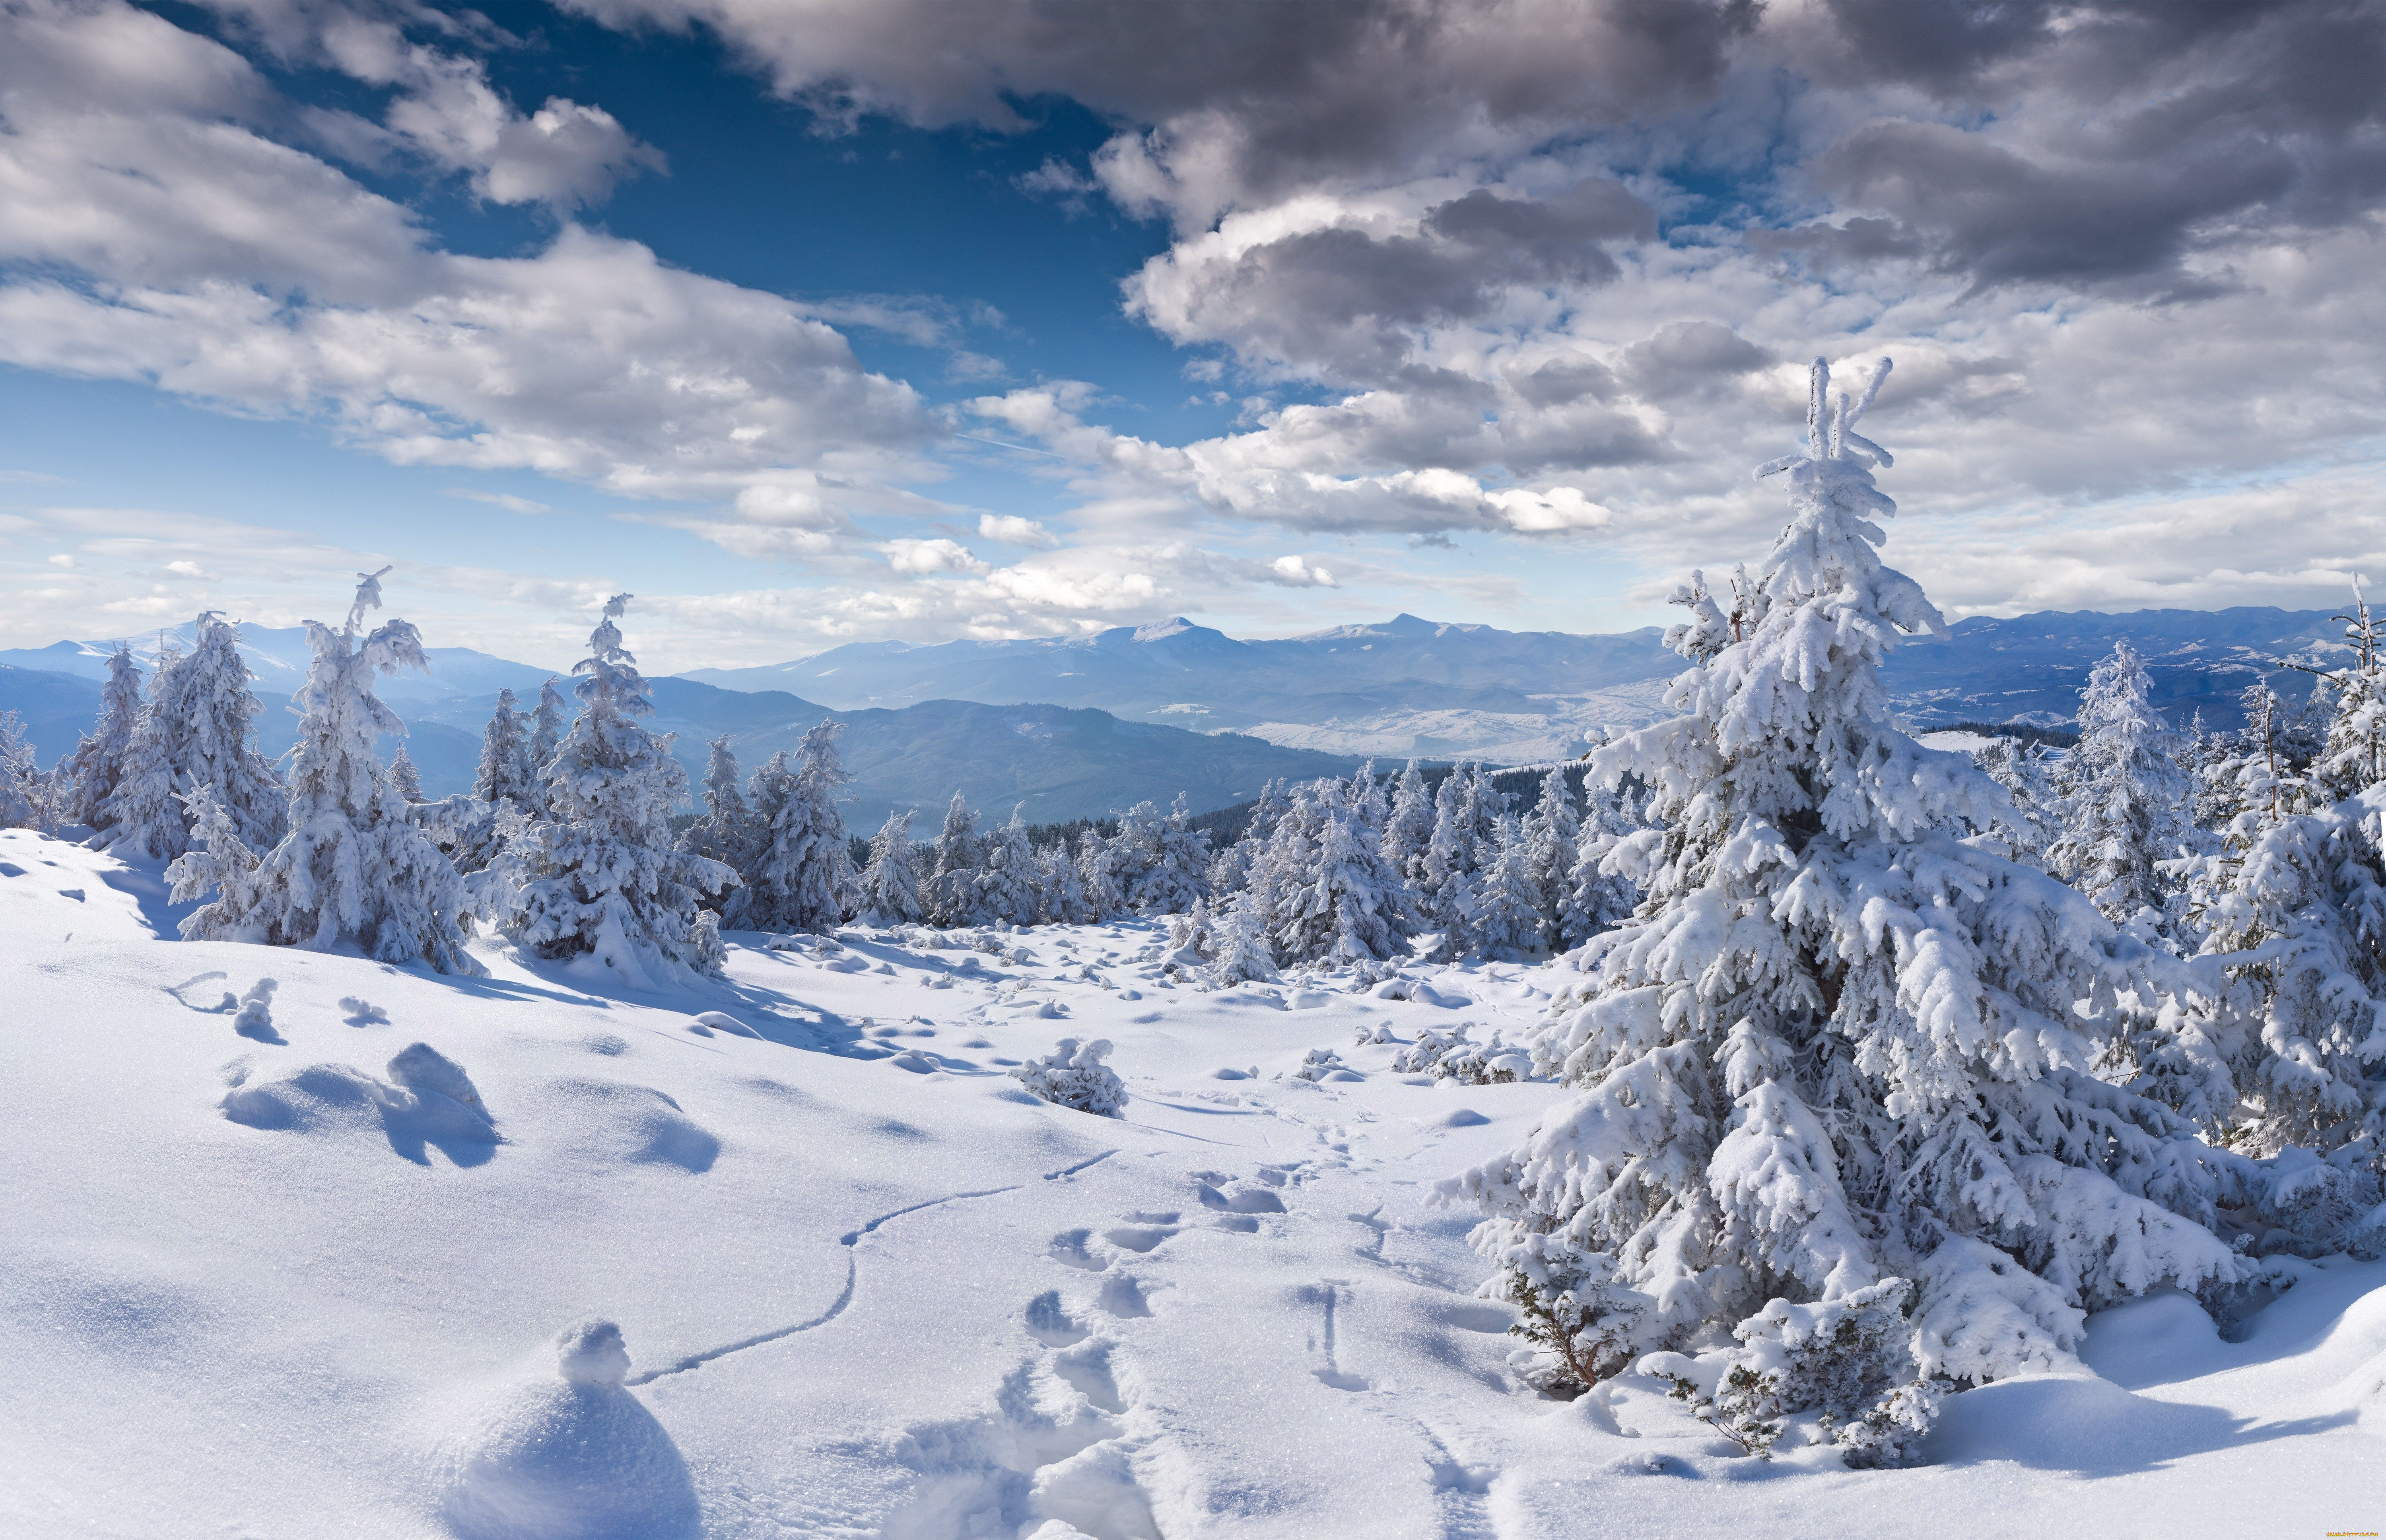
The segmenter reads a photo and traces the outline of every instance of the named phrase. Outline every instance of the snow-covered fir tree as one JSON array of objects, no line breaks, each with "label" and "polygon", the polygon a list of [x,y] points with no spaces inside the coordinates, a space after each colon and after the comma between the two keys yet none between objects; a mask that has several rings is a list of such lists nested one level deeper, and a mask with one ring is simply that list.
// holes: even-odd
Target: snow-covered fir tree
[{"label": "snow-covered fir tree", "polygon": [[741,771],[731,740],[726,734],[710,741],[703,794],[706,812],[680,833],[679,847],[732,868],[743,876],[753,870],[759,851],[759,825],[741,786]]},{"label": "snow-covered fir tree", "polygon": [[1421,891],[1428,885],[1426,857],[1437,818],[1437,803],[1416,761],[1411,760],[1398,780],[1390,799],[1379,852],[1412,887]]},{"label": "snow-covered fir tree", "polygon": [[1473,933],[1475,946],[1485,958],[1520,959],[1539,950],[1548,920],[1543,908],[1544,888],[1530,845],[1514,816],[1503,816],[1495,829],[1492,858],[1486,863],[1476,887]]},{"label": "snow-covered fir tree", "polygon": [[218,787],[202,782],[186,794],[197,845],[169,867],[174,902],[213,898],[181,923],[184,939],[240,941],[325,950],[350,945],[381,962],[427,964],[442,973],[476,974],[484,971],[464,948],[472,897],[450,861],[409,816],[408,802],[376,756],[378,738],[405,732],[404,722],[373,693],[374,675],[428,667],[417,628],[396,618],[365,633],[366,613],[381,607],[383,569],[362,578],[343,628],[307,621],[313,657],[307,682],[294,699],[301,716],[292,754],[286,834],[261,854],[250,846]]},{"label": "snow-covered fir tree", "polygon": [[1023,816],[1023,807],[1015,807],[1010,820],[996,830],[985,842],[982,867],[978,876],[981,913],[990,920],[1021,925],[1036,924],[1042,908],[1041,870]]},{"label": "snow-covered fir tree", "polygon": [[2078,713],[2079,739],[2066,757],[2056,779],[2062,831],[2046,851],[2047,869],[2083,892],[2110,919],[2125,921],[2144,908],[2162,908],[2166,891],[2156,863],[2179,858],[2191,807],[2190,786],[2174,756],[2173,734],[2150,705],[2152,682],[2138,654],[2125,641],[2091,670]]},{"label": "snow-covered fir tree", "polygon": [[1594,772],[1611,785],[1628,771],[1648,782],[1659,831],[1625,847],[1651,891],[1637,918],[1593,939],[1579,958],[1585,971],[1531,1045],[1536,1068],[1576,1090],[1522,1146],[1453,1183],[1489,1211],[1476,1240],[1501,1271],[1492,1287],[1545,1314],[1571,1300],[1603,1301],[1564,1329],[1584,1339],[1613,1329],[1637,1348],[1685,1346],[1733,1327],[1753,1353],[1766,1303],[1852,1300],[1892,1280],[1915,1285],[1903,1324],[1912,1376],[1977,1382],[2069,1361],[2088,1309],[2167,1282],[2188,1289],[2236,1274],[2229,1250],[2198,1220],[2211,1208],[2197,1144],[2173,1113],[2089,1076],[2120,990],[2141,983],[2147,955],[2068,887],[1962,838],[1991,820],[2003,799],[1966,757],[1922,749],[1894,726],[1879,669],[1895,634],[1945,629],[1916,584],[1880,563],[1877,518],[1894,512],[1870,474],[1890,457],[1853,431],[1888,370],[1885,363],[1856,399],[1833,398],[1820,360],[1814,368],[1806,449],[1758,472],[1789,472],[1791,516],[1744,603],[1727,609],[1699,583],[1678,595],[1694,616],[1668,638],[1693,664],[1667,692],[1677,715],[1598,751]]},{"label": "snow-covered fir tree", "polygon": [[483,745],[472,791],[474,796],[485,802],[504,802],[531,816],[544,814],[544,803],[534,790],[535,771],[530,743],[524,730],[524,716],[511,689],[501,689],[491,719],[484,730]]},{"label": "snow-covered fir tree", "polygon": [[718,918],[699,901],[736,883],[736,873],[721,863],[676,849],[670,820],[686,791],[685,773],[669,755],[669,737],[659,739],[637,722],[653,710],[648,690],[615,623],[632,595],[609,598],[590,639],[590,656],[575,667],[582,709],[544,770],[551,821],[532,824],[508,845],[477,883],[484,909],[509,939],[543,958],[575,960],[609,970],[634,988],[653,989],[690,974],[718,974],[724,959]]},{"label": "snow-covered fir tree", "polygon": [[976,816],[958,788],[949,803],[936,840],[924,900],[930,920],[939,927],[953,928],[984,924],[984,908],[978,880],[983,846],[976,829]]},{"label": "snow-covered fir tree", "polygon": [[868,861],[859,880],[859,905],[860,915],[870,922],[882,925],[917,922],[923,915],[917,855],[909,833],[916,809],[904,808],[893,809],[871,843]]},{"label": "snow-covered fir tree", "polygon": [[1554,955],[1573,943],[1566,932],[1566,917],[1576,868],[1580,860],[1580,820],[1564,767],[1554,767],[1543,776],[1536,803],[1523,820],[1522,830],[1538,922],[1538,946]]},{"label": "snow-covered fir tree", "polygon": [[254,677],[238,651],[236,629],[210,611],[197,617],[195,645],[186,656],[161,657],[151,680],[150,699],[137,724],[124,779],[100,811],[108,820],[108,845],[157,858],[171,858],[190,847],[191,816],[185,797],[199,787],[209,787],[234,833],[253,850],[273,845],[284,828],[288,792],[254,745],[254,720],[261,708],[251,689]]},{"label": "snow-covered fir tree", "polygon": [[127,773],[142,709],[142,675],[127,647],[119,643],[108,658],[108,676],[103,687],[100,712],[93,732],[83,737],[63,765],[53,770],[57,782],[56,808],[60,823],[87,825],[105,834],[104,809]]},{"label": "snow-covered fir tree", "polygon": [[792,767],[778,754],[754,778],[748,788],[757,829],[755,858],[732,914],[743,927],[788,932],[832,931],[851,913],[859,898],[858,875],[852,864],[851,841],[837,802],[853,778],[843,767],[837,743],[845,723],[826,719],[807,731]]},{"label": "snow-covered fir tree", "polygon": [[421,804],[426,801],[421,783],[419,770],[411,759],[404,744],[400,743],[395,750],[388,770],[390,784],[405,802],[410,805]]}]

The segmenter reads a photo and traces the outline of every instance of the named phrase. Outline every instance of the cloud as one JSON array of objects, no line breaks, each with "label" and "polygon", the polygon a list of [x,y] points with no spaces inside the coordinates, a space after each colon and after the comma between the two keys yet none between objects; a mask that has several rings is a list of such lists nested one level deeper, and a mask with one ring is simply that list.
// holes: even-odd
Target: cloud
[{"label": "cloud", "polygon": [[1040,522],[1019,516],[983,514],[977,527],[980,537],[1006,545],[1032,548],[1049,548],[1060,543]]},{"label": "cloud", "polygon": [[1332,572],[1322,567],[1312,567],[1299,555],[1287,555],[1279,557],[1270,564],[1270,571],[1274,581],[1290,587],[1337,587]]},{"label": "cloud", "polygon": [[900,539],[885,543],[879,548],[885,554],[888,564],[897,572],[916,576],[953,573],[984,574],[990,570],[989,565],[950,538]]},{"label": "cloud", "polygon": [[515,495],[458,488],[441,489],[446,495],[480,502],[513,512],[527,515],[551,513],[557,511],[549,505]]}]

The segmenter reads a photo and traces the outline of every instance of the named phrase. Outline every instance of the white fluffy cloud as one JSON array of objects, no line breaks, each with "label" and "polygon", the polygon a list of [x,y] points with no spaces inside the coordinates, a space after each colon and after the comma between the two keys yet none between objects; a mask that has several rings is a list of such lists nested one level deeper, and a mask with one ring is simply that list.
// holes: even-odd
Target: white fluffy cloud
[{"label": "white fluffy cloud", "polygon": [[[349,440],[399,462],[534,470],[635,495],[729,495],[787,467],[895,468],[936,434],[910,387],[860,368],[843,336],[785,299],[664,266],[646,246],[567,223],[545,250],[525,257],[463,257],[434,249],[404,208],[367,191],[329,163],[262,132],[270,89],[231,50],[120,4],[59,6],[36,1],[11,12],[0,68],[0,257],[19,269],[0,290],[0,357],[28,369],[153,382],[175,394],[246,411],[326,417]],[[493,153],[477,163],[496,196],[588,187],[594,160]],[[550,105],[554,132],[524,119],[521,132],[567,138],[591,120]],[[351,71],[407,80],[415,66],[348,55]],[[499,103],[483,117],[499,141],[515,132]],[[485,93],[475,65],[464,83]]]}]

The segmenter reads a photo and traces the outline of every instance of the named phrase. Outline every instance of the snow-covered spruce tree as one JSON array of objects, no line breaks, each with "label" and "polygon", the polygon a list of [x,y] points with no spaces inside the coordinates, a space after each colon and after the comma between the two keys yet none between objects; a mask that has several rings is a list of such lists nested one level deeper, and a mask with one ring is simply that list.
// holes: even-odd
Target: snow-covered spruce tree
[{"label": "snow-covered spruce tree", "polygon": [[396,748],[388,771],[390,784],[405,802],[410,805],[422,804],[427,800],[421,787],[419,770],[412,761],[403,742]]},{"label": "snow-covered spruce tree", "polygon": [[1149,801],[1140,803],[1122,816],[1119,835],[1111,843],[1121,882],[1124,907],[1143,915],[1162,915],[1188,911],[1195,900],[1207,896],[1208,837],[1206,832],[1192,829],[1186,798],[1181,793],[1165,817]]},{"label": "snow-covered spruce tree", "polygon": [[1237,895],[1217,914],[1212,923],[1208,971],[1212,982],[1221,987],[1246,981],[1262,981],[1276,976],[1276,960],[1269,938],[1269,928],[1259,905],[1248,892]]},{"label": "snow-covered spruce tree", "polygon": [[680,848],[718,862],[740,873],[741,881],[753,870],[758,853],[759,826],[755,815],[741,788],[741,771],[729,736],[724,735],[710,741],[703,795],[707,812],[680,833]]},{"label": "snow-covered spruce tree", "polygon": [[110,821],[109,846],[170,858],[190,848],[191,831],[184,795],[203,785],[211,789],[232,828],[251,849],[270,845],[283,832],[288,793],[253,745],[253,722],[261,708],[250,688],[254,678],[238,650],[236,629],[209,611],[196,618],[196,644],[190,654],[170,658],[162,655],[151,682],[150,699],[139,720],[124,780],[101,811]]},{"label": "snow-covered spruce tree", "polygon": [[851,840],[836,803],[854,777],[843,768],[837,744],[845,723],[825,719],[806,732],[792,768],[777,754],[749,785],[757,829],[755,856],[738,903],[730,911],[736,923],[746,928],[789,932],[826,932],[842,923],[859,900],[858,876],[852,863]]},{"label": "snow-covered spruce tree", "polygon": [[1577,1091],[1519,1147],[1447,1184],[1489,1211],[1475,1240],[1500,1271],[1488,1287],[1546,1315],[1581,1288],[1609,1293],[1568,1331],[1623,1330],[1633,1348],[1691,1346],[1704,1332],[1736,1328],[1744,1346],[1730,1366],[1761,1375],[1766,1303],[1843,1300],[1897,1278],[1917,1284],[1906,1344],[1914,1377],[1979,1382],[2067,1361],[2088,1309],[2166,1282],[2190,1289],[2236,1274],[2229,1252],[2198,1219],[2210,1203],[2193,1138],[2174,1114],[2086,1074],[2116,1002],[2152,958],[2070,888],[1958,837],[1990,821],[2003,799],[1965,756],[1924,750],[1894,727],[1879,674],[1895,633],[1944,630],[1918,586],[1879,562],[1876,518],[1894,511],[1870,475],[1889,457],[1852,431],[1888,370],[1885,362],[1858,399],[1832,401],[1822,362],[1813,371],[1807,448],[1758,472],[1789,472],[1791,515],[1744,605],[1729,613],[1698,584],[1678,595],[1695,616],[1668,638],[1692,663],[1665,697],[1681,714],[1598,751],[1593,769],[1609,784],[1631,772],[1651,786],[1655,829],[1629,842],[1651,892],[1636,916],[1578,954],[1586,978],[1563,995],[1530,1045],[1536,1067]]},{"label": "snow-covered spruce tree", "polygon": [[1477,895],[1476,877],[1478,862],[1476,819],[1478,802],[1465,767],[1458,767],[1442,783],[1436,796],[1434,826],[1424,860],[1424,877],[1420,885],[1428,917],[1442,929],[1438,956],[1453,960],[1474,950]]},{"label": "snow-covered spruce tree", "polygon": [[1375,776],[1374,760],[1365,761],[1350,782],[1345,803],[1352,818],[1354,831],[1362,833],[1374,845],[1380,846],[1389,817],[1390,796],[1385,782]]},{"label": "snow-covered spruce tree", "polygon": [[1412,758],[1398,780],[1389,803],[1380,850],[1383,857],[1413,888],[1422,891],[1427,884],[1425,858],[1436,821],[1437,805],[1416,761]]},{"label": "snow-covered spruce tree", "polygon": [[1087,828],[1079,837],[1076,865],[1091,922],[1107,922],[1124,910],[1124,897],[1112,841],[1107,840],[1097,828]]},{"label": "snow-covered spruce tree", "polygon": [[2062,834],[2061,808],[2041,750],[2007,735],[1990,739],[1975,756],[1981,770],[2005,792],[2013,811],[1996,826],[2014,859],[2045,870],[2049,849]]},{"label": "snow-covered spruce tree", "polygon": [[63,766],[53,768],[57,782],[57,811],[61,824],[82,824],[106,833],[102,810],[127,773],[142,708],[142,677],[128,648],[119,643],[108,660],[108,677],[103,688],[101,708],[93,732],[83,737]]},{"label": "snow-covered spruce tree", "polygon": [[0,828],[52,828],[51,790],[37,765],[33,748],[23,734],[20,716],[15,711],[0,712]]},{"label": "snow-covered spruce tree", "polygon": [[483,747],[471,794],[478,799],[491,803],[503,802],[534,816],[544,812],[544,804],[534,790],[534,771],[530,744],[524,731],[524,717],[511,690],[501,688],[492,718],[484,730]]},{"label": "snow-covered spruce tree", "polygon": [[1629,920],[1641,898],[1640,886],[1625,873],[1633,853],[1628,842],[1643,829],[1619,789],[1585,783],[1585,817],[1577,834],[1577,858],[1567,879],[1558,920],[1563,945],[1569,949]]},{"label": "snow-covered spruce tree", "polygon": [[[2329,1250],[2332,1223],[2293,1209],[2343,1203],[2347,1182],[2367,1195],[2363,1209],[2386,1196],[2378,1187],[2386,1169],[2386,798],[2333,799],[2317,773],[2298,774],[2275,747],[2277,698],[2259,686],[2248,691],[2249,724],[2235,758],[2216,761],[2208,772],[2229,790],[2235,808],[2213,852],[2184,862],[2186,930],[2200,938],[2197,982],[2113,1057],[2132,1085],[2178,1108],[2216,1141],[2272,1166],[2254,1177],[2254,1222],[2289,1232],[2276,1246]],[[2304,1169],[2309,1156],[2325,1159],[2334,1171]],[[2281,1159],[2292,1179],[2279,1186]]]},{"label": "snow-covered spruce tree", "polygon": [[930,920],[939,927],[952,928],[976,925],[986,922],[978,880],[983,845],[976,832],[976,816],[957,788],[934,845],[934,860],[923,897]]},{"label": "snow-covered spruce tree", "polygon": [[1575,871],[1580,860],[1580,821],[1564,767],[1556,767],[1543,776],[1537,802],[1523,821],[1522,829],[1539,923],[1538,946],[1553,956],[1570,945],[1565,924]]},{"label": "snow-covered spruce tree", "polygon": [[653,712],[647,688],[614,622],[633,596],[623,594],[609,598],[590,639],[590,656],[575,667],[582,710],[544,770],[551,821],[531,824],[513,839],[475,884],[484,910],[514,943],[548,960],[578,960],[611,971],[632,988],[654,989],[692,974],[719,974],[725,958],[716,916],[698,901],[737,883],[736,873],[721,863],[675,849],[670,818],[686,792],[685,773],[669,755],[670,739],[651,735],[635,720]]},{"label": "snow-covered spruce tree", "polygon": [[[1357,819],[1347,808],[1325,806],[1313,842],[1288,873],[1293,878],[1275,905],[1275,924],[1268,938],[1275,957],[1289,961],[1312,961],[1337,965],[1386,960],[1404,954],[1414,926],[1404,886]],[[1287,819],[1271,850],[1291,847]]]},{"label": "snow-covered spruce tree", "polygon": [[2331,713],[2324,746],[2312,768],[2313,778],[2336,800],[2353,796],[2386,780],[2386,676],[2381,676],[2380,635],[2357,582],[2352,613],[2337,618],[2344,622],[2353,657],[2348,666],[2325,676]]},{"label": "snow-covered spruce tree", "polygon": [[1023,817],[1023,806],[1016,806],[1011,819],[986,840],[983,867],[978,877],[982,911],[989,920],[1022,925],[1034,925],[1041,909],[1040,869]]},{"label": "snow-covered spruce tree", "polygon": [[1492,857],[1485,866],[1477,886],[1474,934],[1476,947],[1486,958],[1521,959],[1539,950],[1547,918],[1542,908],[1543,890],[1531,848],[1513,816],[1503,816],[1495,829]]},{"label": "snow-covered spruce tree", "polygon": [[1040,892],[1039,921],[1046,923],[1078,924],[1092,922],[1098,918],[1086,893],[1077,863],[1071,856],[1065,843],[1057,843],[1037,852]]},{"label": "snow-covered spruce tree", "polygon": [[909,833],[915,808],[894,808],[871,843],[868,862],[859,880],[859,906],[860,916],[870,923],[884,925],[918,922],[923,915],[917,856]]},{"label": "snow-covered spruce tree", "polygon": [[567,724],[567,707],[558,677],[550,675],[542,684],[533,719],[530,748],[534,785],[544,789],[547,770],[559,747]]},{"label": "snow-covered spruce tree", "polygon": [[2149,704],[2152,683],[2140,657],[2125,641],[2091,670],[2078,713],[2079,737],[2055,778],[2063,829],[2046,853],[2048,870],[2085,893],[2109,919],[2126,921],[2143,908],[2162,908],[2165,892],[2155,863],[2179,858],[2191,811],[2191,788],[2174,756],[2174,735]]},{"label": "snow-covered spruce tree", "polygon": [[373,690],[374,675],[429,667],[415,626],[396,619],[364,633],[366,612],[381,607],[383,569],[361,580],[343,629],[307,621],[313,657],[307,682],[295,697],[300,719],[292,756],[286,834],[260,855],[252,848],[218,787],[201,782],[186,795],[198,845],[168,868],[175,903],[214,897],[181,923],[184,939],[239,941],[324,950],[352,945],[370,958],[395,964],[423,963],[443,973],[475,975],[484,971],[464,948],[472,898],[450,861],[409,816],[408,803],[375,755],[379,737],[405,732],[405,725]]}]

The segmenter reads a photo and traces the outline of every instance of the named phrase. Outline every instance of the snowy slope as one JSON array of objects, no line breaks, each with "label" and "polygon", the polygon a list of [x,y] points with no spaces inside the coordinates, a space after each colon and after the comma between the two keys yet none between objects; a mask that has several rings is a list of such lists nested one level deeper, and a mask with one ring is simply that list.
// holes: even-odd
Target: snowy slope
[{"label": "snowy slope", "polygon": [[[1430,1201],[1434,1181],[1514,1141],[1557,1091],[1410,1083],[1356,1029],[1520,1025],[1547,1005],[1549,969],[1409,969],[1429,986],[1408,1001],[1287,984],[1210,993],[1162,984],[1136,924],[986,936],[984,952],[864,938],[817,951],[735,950],[730,985],[684,998],[602,997],[571,974],[484,949],[488,980],[439,979],[345,958],[162,940],[156,877],[64,843],[0,833],[0,1351],[13,1372],[0,1406],[0,1534],[49,1536],[487,1534],[1022,1536],[1456,1536],[2296,1534],[2373,1527],[2386,1498],[2378,1398],[2386,1368],[2386,1266],[2328,1266],[2223,1338],[2190,1301],[2157,1297],[2098,1318],[2086,1357],[2103,1377],[2013,1382],[1953,1399],[1930,1468],[1855,1474],[1825,1449],[1733,1459],[1644,1380],[1566,1407],[1520,1393],[1504,1373],[1506,1311],[1475,1299],[1468,1214]],[[1002,1070],[1065,1035],[1111,1037],[1132,1097],[1121,1121],[1063,1111],[1026,1097]],[[632,1360],[627,1387],[558,1380],[554,1333],[595,1313],[619,1322]],[[389,1060],[419,1040],[462,1066],[493,1125],[450,1097],[395,1083]],[[219,1000],[275,978],[270,1025],[243,1035]],[[1350,1066],[1315,1083],[1291,1075],[1315,1048]]]}]

